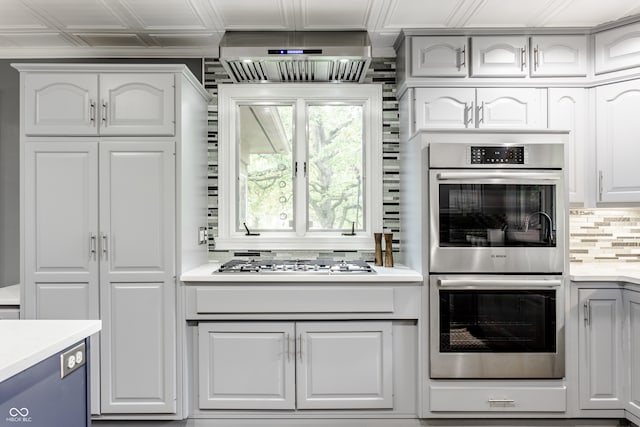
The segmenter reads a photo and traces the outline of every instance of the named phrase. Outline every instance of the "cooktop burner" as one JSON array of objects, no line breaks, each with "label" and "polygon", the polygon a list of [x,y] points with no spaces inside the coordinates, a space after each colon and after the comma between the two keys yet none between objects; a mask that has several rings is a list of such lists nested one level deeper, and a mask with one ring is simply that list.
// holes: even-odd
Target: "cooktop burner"
[{"label": "cooktop burner", "polygon": [[215,273],[313,273],[336,274],[369,273],[376,273],[366,262],[357,260],[349,261],[318,260],[232,260],[223,264]]}]

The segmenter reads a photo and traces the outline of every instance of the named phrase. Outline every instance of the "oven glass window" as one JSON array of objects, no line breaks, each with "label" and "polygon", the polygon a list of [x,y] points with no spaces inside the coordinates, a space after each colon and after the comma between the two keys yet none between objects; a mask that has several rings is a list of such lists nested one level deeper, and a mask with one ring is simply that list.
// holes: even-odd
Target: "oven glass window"
[{"label": "oven glass window", "polygon": [[505,247],[556,247],[555,185],[499,184],[439,184],[439,228],[440,246],[448,247],[492,246]]},{"label": "oven glass window", "polygon": [[556,301],[555,290],[439,290],[440,304],[440,353],[458,352],[556,352]]}]

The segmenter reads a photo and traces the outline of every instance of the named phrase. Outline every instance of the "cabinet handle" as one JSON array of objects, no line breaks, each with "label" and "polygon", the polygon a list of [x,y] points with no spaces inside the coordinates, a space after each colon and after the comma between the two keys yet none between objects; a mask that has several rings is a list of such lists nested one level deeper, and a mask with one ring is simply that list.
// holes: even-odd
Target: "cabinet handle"
[{"label": "cabinet handle", "polygon": [[474,104],[472,101],[468,107],[467,108],[467,104],[465,102],[464,113],[464,124],[467,129],[471,123],[472,125],[473,119]]},{"label": "cabinet handle", "polygon": [[477,106],[476,109],[476,125],[480,125],[479,124],[484,122],[484,102],[481,102],[480,106]]},{"label": "cabinet handle", "polygon": [[96,259],[97,248],[96,245],[96,236],[92,233],[90,233],[90,259]]},{"label": "cabinet handle", "polygon": [[586,301],[583,306],[584,310],[584,320],[585,326],[589,326],[590,325],[591,317],[591,308],[590,301]]},{"label": "cabinet handle", "polygon": [[533,68],[534,66],[534,71],[536,71],[539,65],[539,47],[537,44],[534,49],[534,61]]},{"label": "cabinet handle", "polygon": [[90,101],[90,122],[91,122],[93,126],[95,126],[96,116],[96,105],[95,101]]},{"label": "cabinet handle", "polygon": [[526,66],[526,46],[524,46],[521,50],[521,71],[524,71],[524,69]]},{"label": "cabinet handle", "polygon": [[287,349],[286,347],[287,360],[289,363],[291,359],[290,346],[290,337],[289,333],[285,333],[285,338]]},{"label": "cabinet handle", "polygon": [[515,403],[515,400],[513,399],[488,399],[488,403]]},{"label": "cabinet handle", "polygon": [[102,237],[102,252],[105,260],[107,259],[108,251],[108,238],[106,234],[103,234]]},{"label": "cabinet handle", "polygon": [[102,101],[102,115],[101,120],[104,127],[108,126],[107,125],[107,113],[108,115],[107,108],[108,104],[106,101]]},{"label": "cabinet handle", "polygon": [[466,45],[459,49],[458,50],[458,61],[457,66],[458,70],[460,70],[464,67],[466,67]]},{"label": "cabinet handle", "polygon": [[298,349],[298,353],[300,361],[301,363],[303,360],[303,341],[302,334],[300,334],[298,338],[298,346],[297,344]]},{"label": "cabinet handle", "polygon": [[599,170],[598,175],[599,173],[599,181],[598,185],[599,191],[599,201],[602,201],[603,191],[603,174],[602,170]]}]

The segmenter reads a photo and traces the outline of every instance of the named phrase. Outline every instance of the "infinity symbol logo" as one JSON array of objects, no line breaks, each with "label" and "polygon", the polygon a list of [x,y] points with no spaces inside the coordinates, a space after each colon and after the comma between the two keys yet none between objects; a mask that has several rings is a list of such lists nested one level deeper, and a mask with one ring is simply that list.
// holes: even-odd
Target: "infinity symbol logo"
[{"label": "infinity symbol logo", "polygon": [[9,409],[9,414],[12,418],[13,417],[19,416],[24,417],[28,416],[29,412],[28,408],[22,408],[20,409],[13,407]]}]

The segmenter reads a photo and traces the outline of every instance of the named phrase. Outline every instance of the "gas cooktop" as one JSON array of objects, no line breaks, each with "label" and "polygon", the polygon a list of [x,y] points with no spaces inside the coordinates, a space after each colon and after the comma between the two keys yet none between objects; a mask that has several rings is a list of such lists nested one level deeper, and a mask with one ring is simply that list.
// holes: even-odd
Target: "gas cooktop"
[{"label": "gas cooktop", "polygon": [[302,273],[313,274],[317,273],[322,274],[352,274],[363,273],[368,274],[376,272],[366,262],[357,260],[347,261],[320,260],[232,260],[225,263],[217,270],[213,273]]}]

